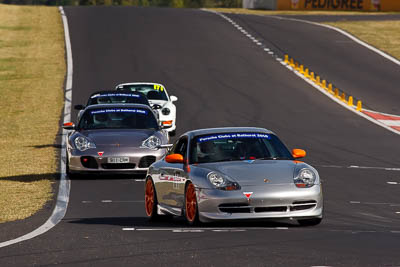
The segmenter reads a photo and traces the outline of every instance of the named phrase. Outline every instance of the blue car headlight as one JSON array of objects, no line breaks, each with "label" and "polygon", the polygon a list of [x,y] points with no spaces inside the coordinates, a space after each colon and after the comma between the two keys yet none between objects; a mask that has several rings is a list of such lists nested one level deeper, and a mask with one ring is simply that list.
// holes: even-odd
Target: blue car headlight
[{"label": "blue car headlight", "polygon": [[211,184],[216,188],[222,190],[228,190],[226,191],[234,190],[238,190],[240,189],[240,185],[237,183],[232,181],[226,177],[226,176],[216,172],[211,172],[209,173],[208,173],[207,177]]}]

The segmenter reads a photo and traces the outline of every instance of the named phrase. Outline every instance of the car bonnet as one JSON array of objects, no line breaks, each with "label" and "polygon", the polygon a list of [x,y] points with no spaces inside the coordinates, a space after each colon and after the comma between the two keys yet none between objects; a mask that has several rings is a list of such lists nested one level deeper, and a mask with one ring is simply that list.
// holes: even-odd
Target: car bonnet
[{"label": "car bonnet", "polygon": [[156,130],[144,129],[145,130],[139,129],[125,130],[117,129],[119,130],[107,129],[102,129],[100,130],[90,130],[82,131],[81,134],[86,136],[92,140],[96,145],[97,147],[102,146],[102,147],[107,146],[113,146],[117,144],[122,147],[140,147],[142,144],[142,142],[152,135],[156,135],[160,138],[159,134]]},{"label": "car bonnet", "polygon": [[294,171],[296,164],[293,160],[244,160],[242,161],[236,161],[212,163],[207,163],[199,165],[199,167],[206,168],[211,171],[215,171],[223,174],[234,180],[244,187],[244,185],[259,186],[269,184],[293,184],[293,179]]}]

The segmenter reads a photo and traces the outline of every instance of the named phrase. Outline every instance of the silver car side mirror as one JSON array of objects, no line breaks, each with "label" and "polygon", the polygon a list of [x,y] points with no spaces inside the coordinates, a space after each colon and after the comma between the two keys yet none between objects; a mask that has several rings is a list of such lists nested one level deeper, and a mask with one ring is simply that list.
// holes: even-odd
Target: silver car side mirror
[{"label": "silver car side mirror", "polygon": [[76,110],[84,110],[85,108],[85,106],[81,105],[75,105],[74,108]]},{"label": "silver car side mirror", "polygon": [[160,149],[169,149],[174,145],[172,144],[162,144],[164,145],[159,145],[155,148]]},{"label": "silver car side mirror", "polygon": [[172,95],[170,97],[171,102],[174,102],[178,100],[178,98],[176,96]]}]

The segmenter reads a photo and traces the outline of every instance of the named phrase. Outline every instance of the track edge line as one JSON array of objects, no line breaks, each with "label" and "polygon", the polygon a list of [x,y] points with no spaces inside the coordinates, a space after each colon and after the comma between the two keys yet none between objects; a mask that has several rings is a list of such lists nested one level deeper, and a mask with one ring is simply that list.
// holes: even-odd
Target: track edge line
[{"label": "track edge line", "polygon": [[[304,77],[294,69],[279,59],[279,57],[274,56],[275,60],[280,63],[300,78],[322,93],[335,102],[345,108],[377,125],[398,135],[400,135],[400,132],[365,114],[349,106],[328,93],[322,88]],[[360,40],[354,36],[344,31],[333,26],[299,19],[288,18],[279,16],[257,15],[258,16],[264,16],[273,18],[277,19],[297,21],[323,27],[329,28],[335,30],[344,35],[363,46],[373,51],[400,66],[400,61],[387,54],[380,50]],[[220,12],[203,8],[199,10],[206,12],[213,13],[217,15],[230,22],[234,22],[232,19]],[[243,27],[235,22],[235,23],[244,29]]]},{"label": "track edge line", "polygon": [[[14,239],[6,241],[0,243],[0,248],[8,246],[28,240],[38,236],[50,230],[62,220],[66,213],[68,205],[71,183],[66,174],[66,168],[65,164],[66,158],[66,145],[67,131],[63,129],[62,132],[62,138],[60,166],[60,179],[56,205],[51,215],[44,224],[32,231],[24,235]],[[70,121],[71,117],[72,83],[73,68],[72,63],[72,54],[68,23],[63,7],[59,5],[59,10],[63,22],[65,42],[67,62],[67,70],[65,92],[63,122]]]}]

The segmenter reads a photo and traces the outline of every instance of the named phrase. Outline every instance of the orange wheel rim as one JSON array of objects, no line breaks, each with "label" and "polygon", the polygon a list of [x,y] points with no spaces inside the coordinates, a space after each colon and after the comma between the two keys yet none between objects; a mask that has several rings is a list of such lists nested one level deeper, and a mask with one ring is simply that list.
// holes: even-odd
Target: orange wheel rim
[{"label": "orange wheel rim", "polygon": [[145,198],[145,207],[147,216],[151,216],[153,212],[154,200],[154,188],[151,180],[149,178],[146,183]]},{"label": "orange wheel rim", "polygon": [[195,220],[196,213],[197,209],[197,205],[195,189],[193,184],[189,184],[187,188],[186,195],[186,216],[189,221],[192,222]]}]

